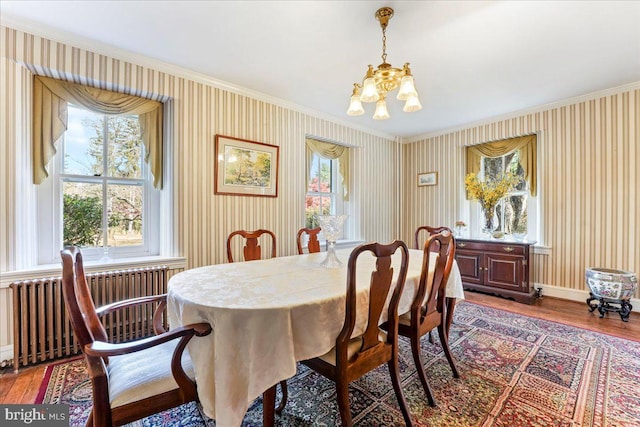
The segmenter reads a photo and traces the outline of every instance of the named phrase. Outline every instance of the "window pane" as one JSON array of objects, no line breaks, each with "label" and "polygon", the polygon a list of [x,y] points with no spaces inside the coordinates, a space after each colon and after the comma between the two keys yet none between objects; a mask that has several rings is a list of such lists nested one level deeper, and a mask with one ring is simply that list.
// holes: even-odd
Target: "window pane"
[{"label": "window pane", "polygon": [[142,159],[142,143],[139,122],[137,117],[108,117],[108,123],[109,141],[108,173],[110,177],[137,178],[141,177]]},{"label": "window pane", "polygon": [[483,166],[484,180],[487,181],[493,181],[497,179],[502,175],[503,167],[503,160],[502,156],[497,158],[484,158]]},{"label": "window pane", "polygon": [[314,228],[320,226],[315,216],[318,215],[328,215],[332,214],[332,197],[312,196],[306,196],[306,206],[305,215],[306,219],[305,223],[307,228]]},{"label": "window pane", "polygon": [[505,233],[527,233],[527,202],[526,195],[513,195],[505,198],[505,212],[506,216],[505,221]]},{"label": "window pane", "polygon": [[109,185],[107,190],[108,204],[108,246],[123,246],[140,245],[143,243],[142,236],[142,193],[143,187],[139,185]]},{"label": "window pane", "polygon": [[331,170],[331,160],[322,158],[320,158],[320,169],[319,173],[320,183],[320,190],[318,191],[325,192],[331,192],[332,181],[331,179],[332,175]]},{"label": "window pane", "polygon": [[514,188],[517,191],[526,191],[528,188],[528,184],[525,179],[524,170],[520,163],[520,151],[516,151],[505,156],[505,172],[510,172],[517,176],[518,180]]},{"label": "window pane", "polygon": [[63,182],[63,245],[74,245],[82,247],[95,247],[101,245],[102,237],[102,222],[103,206],[101,184],[67,182]]},{"label": "window pane", "polygon": [[102,174],[103,143],[102,144],[103,122],[103,116],[70,105],[68,108],[68,128],[64,135],[64,173],[82,175],[98,175]]}]

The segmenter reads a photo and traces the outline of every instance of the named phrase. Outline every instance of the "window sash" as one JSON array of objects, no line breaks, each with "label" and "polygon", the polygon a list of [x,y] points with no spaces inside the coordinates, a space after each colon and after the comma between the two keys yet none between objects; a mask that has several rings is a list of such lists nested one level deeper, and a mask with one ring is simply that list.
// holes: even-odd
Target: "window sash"
[{"label": "window sash", "polygon": [[[38,229],[42,241],[51,243],[38,245],[38,264],[45,264],[53,263],[59,260],[59,252],[63,245],[64,240],[63,231],[63,213],[64,183],[83,183],[100,185],[102,193],[102,235],[101,240],[102,246],[88,247],[83,248],[83,255],[86,260],[103,260],[107,258],[123,258],[159,255],[159,235],[150,230],[159,230],[159,220],[158,215],[151,215],[153,205],[158,207],[160,202],[160,192],[153,187],[153,178],[146,162],[141,162],[140,178],[132,178],[112,176],[107,176],[108,151],[106,151],[109,146],[108,132],[105,131],[102,144],[103,154],[103,174],[98,176],[68,173],[64,173],[64,164],[66,144],[61,143],[59,152],[51,162],[51,179],[46,180],[37,188],[38,194],[38,203],[52,208],[38,209]],[[108,191],[110,186],[131,186],[142,187],[142,216],[141,225],[142,243],[123,246],[109,246],[108,229],[109,212],[108,207]],[[142,144],[142,159],[145,154],[145,148]],[[102,116],[106,127],[107,116]]]}]

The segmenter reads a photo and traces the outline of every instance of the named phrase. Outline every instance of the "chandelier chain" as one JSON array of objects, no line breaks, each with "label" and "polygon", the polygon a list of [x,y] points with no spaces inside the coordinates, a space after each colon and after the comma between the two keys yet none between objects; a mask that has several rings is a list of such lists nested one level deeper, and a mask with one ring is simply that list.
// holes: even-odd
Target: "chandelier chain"
[{"label": "chandelier chain", "polygon": [[387,54],[386,53],[386,26],[383,26],[382,30],[383,38],[382,36],[383,52],[381,57],[384,64],[385,63],[386,63]]}]

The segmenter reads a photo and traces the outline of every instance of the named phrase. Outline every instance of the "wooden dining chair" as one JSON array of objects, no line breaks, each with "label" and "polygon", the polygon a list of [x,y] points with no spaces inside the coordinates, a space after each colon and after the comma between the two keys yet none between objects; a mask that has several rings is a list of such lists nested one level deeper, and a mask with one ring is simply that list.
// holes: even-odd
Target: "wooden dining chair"
[{"label": "wooden dining chair", "polygon": [[303,228],[298,231],[297,236],[297,248],[299,254],[304,254],[302,238],[306,234],[308,237],[307,247],[308,253],[315,253],[320,252],[320,243],[318,239],[318,234],[323,230],[319,227],[315,228]]},{"label": "wooden dining chair", "polygon": [[[346,291],[345,322],[342,329],[336,339],[334,348],[322,356],[301,362],[320,374],[335,382],[339,409],[342,425],[346,427],[352,426],[348,389],[349,383],[386,362],[389,370],[394,390],[407,427],[413,424],[400,384],[398,357],[398,307],[407,274],[408,258],[408,250],[404,242],[396,241],[390,244],[373,243],[361,245],[354,249],[350,256],[348,263]],[[357,312],[356,304],[357,294],[358,261],[360,254],[371,253],[376,259],[375,268],[371,274],[359,274],[370,279],[369,286],[369,303],[366,328],[362,334],[356,337],[352,337],[355,328]],[[391,297],[387,312],[387,334],[379,328],[379,324],[389,293]],[[400,251],[401,257],[396,283],[393,282],[394,270],[391,256]]]},{"label": "wooden dining chair", "polygon": [[274,233],[268,230],[260,229],[259,230],[253,231],[238,230],[233,232],[228,236],[226,244],[227,248],[227,256],[230,263],[234,263],[232,247],[232,241],[235,236],[241,236],[244,240],[244,245],[243,249],[244,261],[262,260],[262,249],[259,243],[259,239],[262,235],[266,235],[270,236],[271,242],[271,258],[276,258],[276,237]]},{"label": "wooden dining chair", "polygon": [[[201,337],[211,333],[211,326],[205,322],[175,328],[168,332],[163,329],[162,314],[166,305],[166,295],[147,296],[116,302],[96,309],[85,276],[81,252],[74,246],[61,251],[63,274],[62,286],[63,296],[74,334],[84,355],[92,387],[93,407],[86,425],[95,427],[124,425],[151,415],[198,399],[192,363],[188,353],[184,351],[187,344],[194,336]],[[115,344],[109,343],[106,331],[99,317],[121,309],[144,304],[157,305],[153,318],[153,327],[156,335],[131,342]]]},{"label": "wooden dining chair", "polygon": [[[420,240],[420,236],[423,231],[426,231],[426,237],[433,236],[433,235],[443,233],[452,235],[452,230],[445,226],[436,227],[426,226],[421,226],[416,229],[415,234],[415,249],[422,249],[424,240]],[[434,331],[430,331],[428,337],[430,343],[432,344],[434,343],[433,332]]]},{"label": "wooden dining chair", "polygon": [[[445,330],[446,323],[445,312],[445,289],[452,267],[455,255],[455,246],[452,233],[431,235],[424,243],[422,269],[417,292],[409,312],[400,316],[398,328],[399,334],[410,339],[413,356],[417,371],[430,405],[435,407],[435,401],[427,380],[421,354],[420,341],[422,336],[437,328],[443,350],[451,368],[455,379],[460,377],[450,350],[448,340],[448,335]],[[435,268],[431,269],[431,253],[435,253]]]},{"label": "wooden dining chair", "polygon": [[[230,263],[234,262],[232,247],[232,242],[235,236],[241,236],[245,240],[243,249],[244,261],[252,261],[262,259],[262,251],[258,240],[262,235],[266,235],[270,236],[271,244],[271,258],[276,258],[276,237],[274,233],[268,230],[260,229],[259,230],[253,231],[238,230],[233,232],[228,236],[226,244],[227,248],[227,256]],[[288,394],[287,384],[286,381],[281,381],[282,399],[280,403],[275,409],[275,413],[281,413],[285,407]]]},{"label": "wooden dining chair", "polygon": [[414,249],[422,249],[424,240],[420,240],[420,236],[423,231],[427,231],[427,237],[445,232],[445,234],[452,234],[452,230],[448,227],[444,226],[438,227],[425,226],[421,226],[416,229],[415,234],[415,242]]}]

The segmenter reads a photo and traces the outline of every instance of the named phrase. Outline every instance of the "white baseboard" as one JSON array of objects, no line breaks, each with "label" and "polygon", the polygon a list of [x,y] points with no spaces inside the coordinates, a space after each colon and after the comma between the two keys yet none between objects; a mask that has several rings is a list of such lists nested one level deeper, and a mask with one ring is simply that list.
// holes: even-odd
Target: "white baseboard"
[{"label": "white baseboard", "polygon": [[[534,286],[536,289],[542,287],[542,296],[548,296],[557,298],[585,303],[586,308],[586,300],[589,296],[589,291],[572,289],[555,286],[535,283]],[[631,298],[630,303],[633,307],[632,312],[640,312],[640,299]]]},{"label": "white baseboard", "polygon": [[7,360],[13,359],[13,346],[12,344],[0,347],[0,362]]}]

